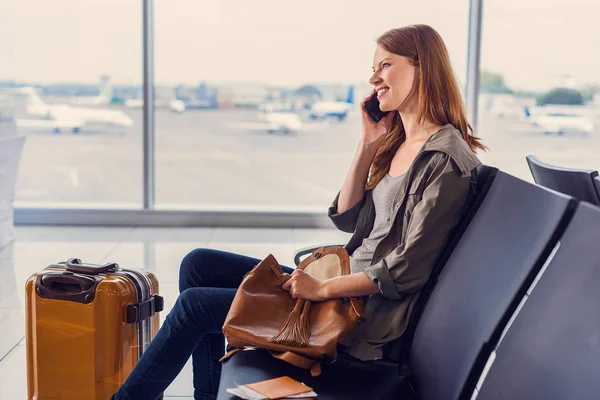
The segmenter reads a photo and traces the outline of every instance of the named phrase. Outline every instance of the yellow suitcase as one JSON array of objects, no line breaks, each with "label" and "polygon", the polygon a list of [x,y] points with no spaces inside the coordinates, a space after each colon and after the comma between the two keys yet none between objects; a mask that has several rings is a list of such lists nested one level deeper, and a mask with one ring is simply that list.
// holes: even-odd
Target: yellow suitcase
[{"label": "yellow suitcase", "polygon": [[30,277],[26,284],[26,327],[28,400],[107,400],[120,386],[128,376],[159,328],[159,313],[163,308],[163,299],[158,294],[158,282],[154,274],[148,271],[120,268],[115,262],[102,265],[86,264],[73,257],[66,262],[51,265]]}]

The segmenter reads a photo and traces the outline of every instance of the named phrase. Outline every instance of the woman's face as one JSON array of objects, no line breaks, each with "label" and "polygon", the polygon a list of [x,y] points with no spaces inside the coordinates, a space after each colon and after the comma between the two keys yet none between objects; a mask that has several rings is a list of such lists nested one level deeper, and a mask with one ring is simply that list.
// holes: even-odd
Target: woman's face
[{"label": "woman's face", "polygon": [[373,67],[374,74],[369,81],[378,92],[378,98],[380,102],[380,109],[383,111],[399,110],[411,91],[415,75],[415,66],[413,66],[407,57],[401,56],[388,52],[378,45],[374,54]]}]

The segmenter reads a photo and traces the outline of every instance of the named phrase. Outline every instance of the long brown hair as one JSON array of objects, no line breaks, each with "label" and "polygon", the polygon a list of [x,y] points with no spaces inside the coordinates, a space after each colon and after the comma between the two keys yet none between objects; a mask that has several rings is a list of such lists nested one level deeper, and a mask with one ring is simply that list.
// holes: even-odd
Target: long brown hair
[{"label": "long brown hair", "polygon": [[[449,123],[461,132],[462,136],[473,152],[487,149],[473,133],[473,130],[466,117],[466,108],[462,99],[459,87],[454,75],[446,47],[441,37],[434,29],[427,25],[412,25],[387,31],[377,39],[377,44],[388,52],[408,58],[416,68],[413,86],[403,106],[411,101],[417,96],[418,105],[417,112],[417,122],[429,121],[442,126]],[[389,170],[391,162],[396,152],[406,137],[404,128],[399,113],[393,117],[392,122],[383,143],[376,154],[372,164],[367,189],[373,189]]]}]

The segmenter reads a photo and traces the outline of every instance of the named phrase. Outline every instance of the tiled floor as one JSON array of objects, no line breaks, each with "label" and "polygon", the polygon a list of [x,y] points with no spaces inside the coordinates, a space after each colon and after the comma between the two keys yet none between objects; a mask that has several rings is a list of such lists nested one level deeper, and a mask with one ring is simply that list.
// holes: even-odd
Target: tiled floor
[{"label": "tiled floor", "polygon": [[[24,285],[29,276],[49,264],[72,257],[78,257],[86,261],[97,263],[114,261],[126,268],[143,268],[154,272],[159,279],[161,293],[165,298],[165,310],[162,314],[162,319],[171,308],[178,294],[177,283],[179,262],[192,248],[205,247],[235,252],[262,259],[271,252],[282,264],[292,266],[294,251],[310,245],[328,243],[345,243],[349,236],[336,230],[322,229],[249,229],[217,228],[108,228],[86,227],[47,227],[17,227],[17,238],[14,244],[0,251],[0,400],[23,400],[27,399],[26,386],[26,349],[24,345]],[[192,399],[193,394],[191,366],[189,362],[166,392],[166,398]]]}]

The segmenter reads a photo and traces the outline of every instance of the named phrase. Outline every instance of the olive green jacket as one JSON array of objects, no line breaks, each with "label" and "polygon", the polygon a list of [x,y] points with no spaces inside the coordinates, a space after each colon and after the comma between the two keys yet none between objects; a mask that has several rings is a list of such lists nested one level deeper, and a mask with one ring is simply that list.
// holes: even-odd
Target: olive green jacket
[{"label": "olive green jacket", "polygon": [[[342,343],[348,353],[364,360],[381,358],[383,345],[401,336],[406,327],[421,289],[427,280],[452,230],[460,220],[469,196],[471,173],[480,163],[458,130],[448,123],[426,141],[407,172],[407,177],[399,187],[392,205],[390,230],[376,247],[371,264],[363,271],[372,281],[378,284],[381,293],[368,297],[365,313],[366,322],[361,325],[355,335]],[[342,213],[337,213],[339,192],[329,209],[328,214],[335,226],[345,232],[354,232],[345,247],[350,255],[361,245],[363,239],[368,237],[373,227],[375,212],[371,190],[365,190],[363,197],[358,203]]]}]

